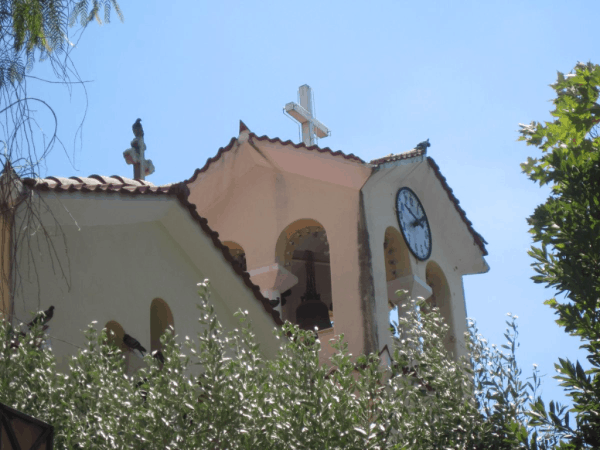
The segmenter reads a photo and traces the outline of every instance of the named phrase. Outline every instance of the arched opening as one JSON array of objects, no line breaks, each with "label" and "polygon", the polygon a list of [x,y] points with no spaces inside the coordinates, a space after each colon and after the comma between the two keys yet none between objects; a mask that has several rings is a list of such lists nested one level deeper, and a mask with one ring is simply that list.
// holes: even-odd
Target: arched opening
[{"label": "arched opening", "polygon": [[452,319],[451,298],[451,293],[445,276],[439,265],[433,261],[428,261],[426,268],[426,283],[432,289],[433,293],[427,300],[426,303],[429,307],[438,307],[441,315],[450,328],[449,332],[444,341],[446,349],[450,352],[454,352],[454,345],[456,342],[456,338],[454,335],[454,324]]},{"label": "arched opening", "polygon": [[107,341],[113,344],[119,348],[124,352],[126,351],[126,347],[123,343],[123,338],[125,333],[123,327],[117,322],[113,320],[107,322],[104,328],[106,329],[107,337]]},{"label": "arched opening", "polygon": [[156,298],[151,302],[150,315],[151,339],[151,353],[158,350],[161,350],[161,345],[160,338],[170,326],[174,328],[174,322],[172,313],[170,308],[166,302],[160,298]]},{"label": "arched opening", "polygon": [[396,294],[399,289],[407,289],[406,277],[412,276],[412,271],[410,262],[409,251],[399,230],[393,227],[388,227],[385,232],[383,245],[385,264],[388,301],[388,305],[390,309],[390,322],[395,324],[398,320],[398,316],[401,311],[402,303]]},{"label": "arched opening", "polygon": [[334,314],[334,308],[332,296],[329,244],[324,227],[317,221],[310,219],[301,219],[290,224],[281,234],[276,245],[276,260],[288,271],[298,279],[298,283],[281,293],[281,310],[283,319],[312,330],[313,321],[306,318],[317,314],[319,318],[316,325],[320,329],[331,328]]},{"label": "arched opening", "polygon": [[246,256],[245,252],[242,246],[232,241],[226,241],[222,243],[228,248],[230,253],[234,260],[234,263],[244,271],[247,271]]}]

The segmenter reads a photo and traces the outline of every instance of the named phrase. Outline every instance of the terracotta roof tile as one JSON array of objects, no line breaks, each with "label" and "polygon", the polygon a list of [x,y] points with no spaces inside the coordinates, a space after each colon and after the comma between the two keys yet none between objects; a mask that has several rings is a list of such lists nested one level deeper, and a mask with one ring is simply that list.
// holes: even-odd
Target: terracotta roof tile
[{"label": "terracotta roof tile", "polygon": [[317,151],[320,153],[329,153],[334,156],[341,156],[345,159],[365,163],[361,158],[353,154],[346,154],[340,150],[334,152],[329,147],[321,148],[316,145],[311,146],[307,146],[303,143],[294,144],[291,140],[283,141],[279,138],[270,138],[265,135],[258,137],[254,133],[250,133],[250,138],[254,137],[255,138],[260,141],[267,141],[271,143],[278,143],[285,146],[292,146],[295,148],[303,148],[309,151]]},{"label": "terracotta roof tile", "polygon": [[387,156],[370,161],[370,164],[377,165],[383,164],[383,163],[409,159],[412,158],[426,155],[426,151],[421,149],[414,149],[398,154],[391,154]]},{"label": "terracotta roof tile", "polygon": [[259,286],[255,285],[250,279],[250,275],[242,270],[235,262],[228,249],[219,239],[218,233],[210,228],[207,220],[199,215],[196,210],[197,206],[188,201],[190,190],[184,182],[158,186],[143,180],[132,180],[124,177],[116,176],[110,177],[95,175],[88,177],[79,177],[65,178],[61,177],[33,178],[23,178],[23,184],[33,190],[65,192],[98,192],[117,193],[131,195],[164,195],[175,196],[192,217],[202,230],[212,241],[214,246],[218,249],[237,275],[241,277],[244,283],[252,292],[257,301],[261,303],[266,312],[270,314],[276,324],[282,326],[283,322],[278,311],[274,310],[269,301],[261,294]]}]

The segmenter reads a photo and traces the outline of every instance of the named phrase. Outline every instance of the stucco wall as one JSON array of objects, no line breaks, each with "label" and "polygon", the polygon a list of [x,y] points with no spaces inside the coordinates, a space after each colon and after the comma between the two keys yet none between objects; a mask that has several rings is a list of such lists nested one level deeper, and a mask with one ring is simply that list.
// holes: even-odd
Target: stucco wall
[{"label": "stucco wall", "polygon": [[420,261],[409,253],[410,272],[425,282],[427,262],[432,261],[438,264],[447,280],[451,296],[451,310],[453,328],[450,332],[456,341],[452,345],[452,349],[458,356],[466,353],[463,334],[466,330],[466,312],[462,276],[469,273],[476,273],[484,271],[486,266],[480,251],[458,214],[454,206],[426,161],[420,163],[402,164],[380,171],[372,176],[363,188],[373,266],[377,322],[380,336],[379,345],[391,344],[388,331],[389,313],[387,302],[387,287],[383,244],[386,228],[391,227],[400,231],[395,210],[396,195],[399,188],[406,186],[410,187],[420,199],[427,214],[432,236],[432,253],[428,260]]},{"label": "stucco wall", "polygon": [[[32,312],[54,305],[56,309],[48,332],[60,369],[65,369],[68,357],[85,344],[83,331],[94,319],[100,329],[111,319],[120,323],[126,332],[139,340],[150,351],[150,306],[153,299],[160,298],[167,302],[173,314],[176,333],[182,341],[186,335],[194,338],[199,329],[197,304],[199,299],[196,284],[209,277],[214,288],[212,298],[220,322],[229,330],[236,328],[237,322],[232,314],[239,308],[252,310],[251,317],[259,329],[257,334],[266,354],[271,355],[276,351],[277,345],[271,332],[275,325],[240,279],[233,271],[212,242],[188,216],[175,199],[170,199],[173,208],[170,212],[171,220],[180,223],[180,233],[190,234],[192,240],[186,249],[171,236],[171,231],[160,221],[94,226],[76,226],[73,220],[64,222],[62,227],[66,240],[66,247],[57,228],[51,229],[52,241],[63,268],[68,272],[68,283],[57,270],[54,274],[48,248],[41,234],[36,235],[41,251],[28,255],[23,247],[19,254],[19,269],[22,276],[22,287],[15,301],[15,313],[18,319],[25,322],[30,320]],[[61,195],[61,204],[53,205],[69,208],[70,200],[78,194]],[[89,208],[100,207],[88,194],[86,201]],[[189,254],[191,247],[200,255],[194,262]],[[122,200],[113,195],[105,197],[122,206]],[[127,214],[122,207],[120,214]]]},{"label": "stucco wall", "polygon": [[[222,240],[235,242],[244,248],[249,272],[280,262],[276,257],[277,240],[288,225],[302,219],[312,219],[324,226],[330,247],[331,288],[334,306],[334,334],[344,333],[352,353],[356,356],[366,350],[363,332],[363,309],[359,286],[360,271],[359,266],[358,235],[360,188],[370,173],[370,169],[329,154],[301,150],[275,143],[262,142],[251,145],[246,141],[227,152],[194,182],[189,185],[191,191],[190,200],[198,206],[198,211],[219,234]],[[263,291],[274,288],[256,277],[255,281]]]}]

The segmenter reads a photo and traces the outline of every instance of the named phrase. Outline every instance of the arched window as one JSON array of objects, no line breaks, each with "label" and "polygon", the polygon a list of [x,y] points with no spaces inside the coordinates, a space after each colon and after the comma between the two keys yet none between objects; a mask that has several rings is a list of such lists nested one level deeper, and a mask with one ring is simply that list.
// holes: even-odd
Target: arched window
[{"label": "arched window", "polygon": [[390,309],[389,319],[391,325],[397,323],[402,312],[398,307],[399,303],[399,299],[395,293],[400,289],[406,289],[405,277],[411,276],[412,272],[410,261],[409,251],[399,230],[393,227],[388,227],[385,232],[383,246],[386,275],[388,305]]},{"label": "arched window", "polygon": [[[282,307],[282,318],[310,329],[316,324],[320,329],[331,328],[334,312],[332,293],[329,246],[326,230],[320,223],[312,219],[301,219],[290,224],[282,231],[276,245],[276,260],[288,271],[298,279],[298,283],[281,293]],[[318,325],[312,318],[316,318]]]},{"label": "arched window", "polygon": [[427,299],[427,304],[432,307],[438,307],[441,315],[450,328],[444,342],[447,350],[451,352],[455,352],[454,344],[456,343],[456,338],[454,335],[454,325],[452,317],[452,310],[451,293],[445,276],[439,265],[433,261],[428,261],[426,268],[426,282],[431,288],[433,293],[429,299]]},{"label": "arched window", "polygon": [[234,260],[235,264],[239,267],[244,271],[247,271],[246,256],[245,252],[242,246],[232,241],[226,241],[222,243],[228,248],[230,253]]},{"label": "arched window", "polygon": [[157,298],[152,301],[150,311],[151,342],[151,353],[157,350],[161,350],[160,338],[170,326],[174,328],[174,322],[171,310],[167,303],[163,299]]}]

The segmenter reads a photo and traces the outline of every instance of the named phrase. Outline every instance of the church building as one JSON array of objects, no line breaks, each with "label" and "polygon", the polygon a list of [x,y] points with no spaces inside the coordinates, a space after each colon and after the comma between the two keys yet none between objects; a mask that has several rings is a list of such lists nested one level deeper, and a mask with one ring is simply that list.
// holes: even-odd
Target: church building
[{"label": "church building", "polygon": [[[395,291],[405,288],[413,298],[422,297],[439,308],[450,328],[445,345],[455,356],[465,355],[466,312],[462,276],[487,272],[485,241],[473,228],[434,160],[427,155],[428,141],[408,151],[365,162],[358,156],[315,146],[316,137],[325,138],[330,131],[313,117],[310,87],[300,87],[300,104],[288,103],[284,110],[302,124],[303,142],[298,144],[252,133],[241,121],[238,135],[184,182],[158,187],[143,179],[154,167],[144,157],[143,131],[139,122],[132,146],[123,156],[135,167],[135,179],[101,176],[15,180],[5,168],[2,185],[6,192],[3,220],[2,312],[16,323],[52,304],[57,308],[47,331],[56,354],[62,359],[84,343],[81,331],[94,319],[122,337],[127,332],[153,351],[161,348],[157,337],[170,325],[180,337],[197,333],[197,283],[210,278],[217,315],[228,330],[237,327],[233,314],[238,308],[248,311],[264,354],[273,356],[278,348],[272,330],[288,319],[306,329],[318,328],[324,362],[332,352],[328,341],[343,333],[353,355],[390,349],[389,313],[401,302]],[[141,364],[129,354],[130,368]]]}]

